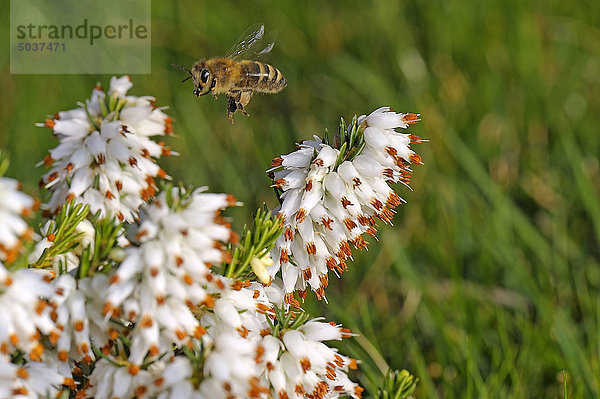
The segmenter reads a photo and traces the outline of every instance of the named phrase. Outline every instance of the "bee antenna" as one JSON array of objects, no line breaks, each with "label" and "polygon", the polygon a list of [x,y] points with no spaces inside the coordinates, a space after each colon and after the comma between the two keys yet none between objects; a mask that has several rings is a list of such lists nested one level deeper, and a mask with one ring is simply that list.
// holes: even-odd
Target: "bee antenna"
[{"label": "bee antenna", "polygon": [[186,67],[179,64],[171,64],[172,66],[181,70],[183,70],[190,74],[191,76],[191,71],[187,68]]},{"label": "bee antenna", "polygon": [[174,67],[178,69],[180,69],[188,73],[191,76],[186,77],[183,81],[182,79],[182,83],[186,81],[192,77],[192,74],[190,70],[184,66],[177,64],[170,64]]}]

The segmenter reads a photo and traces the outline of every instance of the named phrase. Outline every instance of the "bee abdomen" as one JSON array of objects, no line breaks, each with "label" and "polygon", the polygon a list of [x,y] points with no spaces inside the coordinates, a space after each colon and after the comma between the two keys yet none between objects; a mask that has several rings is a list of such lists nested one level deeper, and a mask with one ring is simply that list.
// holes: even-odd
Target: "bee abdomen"
[{"label": "bee abdomen", "polygon": [[246,85],[262,92],[275,93],[280,91],[287,86],[287,81],[281,72],[275,67],[265,63],[253,61],[244,61],[243,66],[246,77]]}]

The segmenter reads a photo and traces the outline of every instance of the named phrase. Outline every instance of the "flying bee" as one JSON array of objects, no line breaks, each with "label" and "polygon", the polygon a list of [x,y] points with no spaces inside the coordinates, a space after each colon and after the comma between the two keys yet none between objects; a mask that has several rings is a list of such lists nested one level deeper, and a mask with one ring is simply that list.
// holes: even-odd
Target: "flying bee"
[{"label": "flying bee", "polygon": [[265,36],[264,25],[257,23],[246,30],[239,40],[225,56],[196,61],[190,69],[180,65],[172,64],[176,67],[185,71],[190,75],[181,82],[192,79],[194,87],[193,93],[198,97],[211,93],[216,100],[218,94],[225,93],[228,99],[227,114],[229,121],[233,123],[233,114],[239,109],[244,115],[249,116],[245,109],[254,92],[271,93],[277,93],[287,86],[287,82],[280,70],[269,64],[249,59],[257,59],[270,52],[273,47],[274,43]]}]

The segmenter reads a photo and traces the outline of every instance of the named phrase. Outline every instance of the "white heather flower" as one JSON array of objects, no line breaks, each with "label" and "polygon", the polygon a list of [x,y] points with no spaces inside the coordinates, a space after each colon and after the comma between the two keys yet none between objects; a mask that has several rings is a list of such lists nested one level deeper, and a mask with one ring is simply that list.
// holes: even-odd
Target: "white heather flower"
[{"label": "white heather flower", "polygon": [[[69,320],[84,320],[87,318],[87,328],[89,332],[89,339],[95,346],[104,350],[110,349],[113,339],[120,334],[128,332],[122,319],[117,323],[113,323],[105,316],[105,296],[110,286],[108,276],[99,272],[91,277],[87,277],[77,280],[77,291],[83,294],[85,298],[85,314],[71,311],[79,308],[69,306]],[[86,342],[86,337],[83,333],[77,335],[76,340],[71,344],[83,352],[77,356],[82,356],[85,361],[85,352],[82,344]],[[66,295],[62,301],[70,302],[70,298]],[[73,299],[79,301],[79,297]],[[59,302],[61,300],[54,298]]]},{"label": "white heather flower", "polygon": [[125,257],[120,265],[109,277],[109,284],[102,296],[104,303],[102,311],[105,317],[120,317],[136,325],[130,333],[131,346],[128,361],[133,365],[139,367],[147,355],[153,357],[171,350],[172,344],[181,345],[188,343],[191,338],[201,338],[205,332],[191,310],[203,303],[212,307],[214,300],[209,291],[224,289],[229,282],[225,278],[213,274],[209,268],[213,264],[228,261],[230,256],[224,246],[233,236],[228,224],[219,216],[219,212],[228,206],[235,205],[236,201],[230,195],[206,193],[199,189],[181,196],[178,189],[172,189],[169,193],[163,192],[150,203],[141,208],[139,226],[132,231],[131,238],[136,244],[125,249]]},{"label": "white heather flower", "polygon": [[331,340],[340,340],[343,338],[347,338],[353,335],[349,329],[343,328],[339,325],[333,323],[321,322],[325,318],[322,317],[311,320],[305,323],[299,330],[304,333],[306,338],[312,340],[324,341]]},{"label": "white heather flower", "polygon": [[52,213],[65,203],[71,201],[89,204],[92,213],[100,212],[102,217],[115,217],[130,222],[137,218],[138,207],[155,194],[154,177],[169,177],[154,161],[162,155],[170,155],[171,151],[160,142],[151,141],[150,137],[172,133],[171,118],[155,105],[152,97],[125,96],[131,85],[128,76],[118,79],[112,77],[107,94],[99,86],[93,90],[92,95],[80,108],[59,112],[41,126],[51,127],[60,144],[50,151],[43,164],[52,168],[43,176],[40,185],[49,189],[53,193],[46,207]]},{"label": "white heather flower", "polygon": [[3,353],[10,353],[17,348],[26,353],[31,360],[37,361],[41,360],[44,349],[40,341],[40,333],[50,335],[51,340],[55,342],[59,334],[49,314],[50,308],[44,299],[52,297],[52,287],[41,274],[29,269],[21,269],[11,274],[0,263],[0,345]]},{"label": "white heather flower", "polygon": [[76,281],[70,274],[63,274],[52,281],[55,291],[51,303],[55,309],[56,318],[55,322],[58,329],[61,330],[61,334],[56,344],[57,358],[61,368],[68,369],[69,367],[68,360],[82,361],[89,364],[95,357],[91,347],[90,336],[90,325],[87,313],[85,292],[81,290],[77,290]]},{"label": "white heather flower", "polygon": [[95,365],[94,369],[89,378],[89,388],[85,389],[85,397],[100,399],[123,398],[131,398],[144,396],[152,386],[153,376],[148,370],[137,370],[133,375],[129,368],[117,366],[102,357]]},{"label": "white heather flower", "polygon": [[11,263],[16,259],[22,247],[22,239],[30,239],[32,234],[31,228],[28,225],[22,218],[22,216],[27,216],[37,205],[33,198],[19,191],[19,184],[16,180],[4,177],[0,177],[0,262]]},{"label": "white heather flower", "polygon": [[[204,368],[193,367],[189,359],[180,357],[176,357],[168,362],[157,375],[152,385],[153,392],[159,398],[239,398],[268,398],[269,389],[260,378],[262,363],[258,360],[257,341],[243,338],[234,330],[229,329],[228,332],[222,332],[209,339],[203,338],[205,344],[203,356],[204,356]],[[195,380],[202,381],[197,387],[191,384]]]},{"label": "white heather flower", "polygon": [[201,384],[200,391],[205,393],[206,397],[217,398],[230,396],[249,398],[266,398],[269,389],[262,385],[258,377],[260,372],[259,364],[256,360],[257,342],[242,337],[231,329],[230,333],[221,333],[214,337],[214,345],[211,351],[207,356],[204,367],[205,381]]},{"label": "white heather flower", "polygon": [[267,380],[271,388],[271,396],[275,398],[297,398],[301,397],[330,398],[336,398],[340,396],[350,396],[354,398],[360,398],[363,390],[359,385],[350,381],[346,373],[351,368],[357,368],[355,360],[339,354],[337,350],[326,345],[322,341],[334,339],[338,340],[352,336],[349,330],[335,324],[320,322],[318,318],[307,322],[297,330],[283,330],[278,337],[263,333],[263,337],[259,344],[265,369],[263,377]]},{"label": "white heather flower", "polygon": [[277,354],[265,356],[265,350],[262,336],[271,334],[271,325],[267,319],[274,317],[273,303],[269,299],[269,294],[278,299],[271,291],[282,291],[276,287],[278,281],[273,281],[270,287],[255,282],[238,285],[231,281],[218,291],[220,296],[215,302],[212,312],[205,313],[200,321],[207,333],[203,338],[206,349],[204,375],[205,379],[199,388],[203,397],[217,398],[234,396],[248,398],[267,398],[269,391],[267,381],[262,377],[265,372],[265,358],[276,360]]},{"label": "white heather flower", "polygon": [[92,247],[93,249],[94,244],[96,231],[94,227],[90,221],[85,219],[78,223],[75,230],[79,235],[77,240],[80,245],[80,248],[84,249],[88,247]]},{"label": "white heather flower", "polygon": [[268,269],[272,277],[280,271],[286,295],[285,301],[294,305],[293,292],[297,290],[303,299],[308,285],[320,300],[325,297],[325,289],[328,284],[328,271],[332,270],[338,275],[347,269],[346,261],[351,255],[350,243],[357,248],[364,248],[368,243],[361,237],[365,233],[375,237],[376,232],[375,223],[377,219],[390,223],[394,213],[393,209],[403,202],[388,184],[400,182],[408,186],[411,171],[408,165],[422,163],[420,157],[410,149],[410,143],[420,143],[419,137],[396,132],[395,128],[405,128],[419,120],[417,114],[398,114],[385,107],[375,111],[368,116],[358,117],[357,125],[365,145],[358,155],[347,157],[352,148],[345,148],[345,154],[318,139],[302,142],[296,152],[273,159],[273,183],[281,192],[280,198],[283,204],[275,211],[285,218],[284,232],[278,240],[272,252],[274,265]]},{"label": "white heather flower", "polygon": [[15,365],[9,362],[4,358],[0,358],[0,398],[25,398],[58,397],[63,390],[61,386],[63,384],[76,388],[72,379],[61,376],[56,370],[41,362],[29,362],[22,366]]},{"label": "white heather flower", "polygon": [[[263,286],[258,283],[241,284],[221,277],[221,284],[207,285],[211,292],[220,293],[220,297],[213,303],[213,312],[205,313],[202,319],[202,327],[206,327],[206,334],[202,335],[201,340],[193,338],[188,342],[188,347],[200,348],[199,343],[202,342],[202,355],[204,359],[202,368],[193,367],[189,359],[177,356],[168,355],[144,370],[127,361],[118,361],[124,367],[117,367],[100,360],[101,368],[90,377],[91,389],[85,394],[95,397],[106,397],[117,396],[114,386],[118,374],[126,397],[133,392],[160,398],[225,398],[229,397],[250,398],[267,398],[269,391],[267,381],[261,378],[265,365],[260,344],[262,335],[269,327],[266,316],[273,313]],[[278,353],[269,356],[275,363]],[[200,386],[193,385],[191,381],[201,381]],[[129,336],[134,336],[139,333],[134,329]],[[160,324],[161,320],[157,317],[153,324]],[[148,372],[152,377],[152,381],[147,381]],[[131,351],[136,350],[133,342]],[[141,374],[145,376],[141,379],[137,376]]]},{"label": "white heather flower", "polygon": [[273,266],[273,261],[269,254],[267,254],[261,258],[255,256],[251,259],[250,263],[253,271],[261,283],[267,284],[271,281],[271,277],[268,272],[267,267]]},{"label": "white heather flower", "polygon": [[183,399],[199,397],[197,392],[192,384],[188,379],[192,376],[192,366],[188,358],[179,356],[165,364],[157,362],[157,364],[162,364],[160,372],[155,378],[153,385],[157,391],[156,394],[158,399]]},{"label": "white heather flower", "polygon": [[[205,379],[200,388],[203,397],[220,398],[230,396],[256,398],[268,397],[277,398],[300,398],[304,397],[335,398],[342,396],[360,397],[362,388],[347,377],[348,368],[356,368],[356,361],[342,355],[321,341],[338,340],[354,335],[340,325],[324,322],[319,319],[310,320],[292,330],[285,329],[279,318],[275,323],[276,312],[273,306],[282,307],[281,289],[274,288],[280,294],[273,296],[279,303],[272,303],[268,291],[280,281],[274,280],[269,288],[255,282],[237,289],[228,288],[220,291],[220,297],[215,302],[213,312],[203,315],[201,322],[207,333],[203,338],[207,349],[204,372]],[[277,332],[273,330],[274,323],[279,325]],[[224,386],[230,388],[226,392]]]},{"label": "white heather flower", "polygon": [[132,83],[127,75],[117,78],[115,76],[111,77],[110,84],[110,88],[108,94],[109,96],[114,94],[118,97],[122,98],[126,96],[127,91],[132,88],[133,84]]}]

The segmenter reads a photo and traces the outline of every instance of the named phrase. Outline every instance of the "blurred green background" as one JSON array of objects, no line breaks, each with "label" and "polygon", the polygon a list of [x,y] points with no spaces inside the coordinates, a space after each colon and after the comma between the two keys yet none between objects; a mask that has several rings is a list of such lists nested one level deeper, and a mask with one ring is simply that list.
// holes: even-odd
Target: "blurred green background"
[{"label": "blurred green background", "polygon": [[[295,142],[337,127],[340,119],[388,105],[398,112],[420,112],[423,120],[409,130],[431,141],[415,147],[426,163],[414,169],[412,192],[398,185],[396,189],[409,202],[399,208],[393,226],[381,227],[380,240],[358,254],[341,280],[331,277],[327,304],[317,303],[311,295],[304,307],[315,315],[325,315],[362,334],[342,349],[364,360],[357,378],[371,391],[382,367],[407,368],[420,379],[416,397],[473,398],[563,397],[561,369],[567,370],[569,398],[588,398],[600,395],[600,165],[600,3],[596,1],[405,1],[301,1],[156,1],[152,2],[152,75],[132,75],[134,95],[154,95],[160,105],[168,105],[177,137],[166,141],[182,155],[160,162],[175,180],[232,193],[247,205],[230,213],[237,229],[250,219],[250,212],[265,201],[271,207],[277,205],[264,172],[273,157],[293,151]],[[0,63],[2,103],[0,107],[0,146],[11,154],[10,176],[23,180],[26,191],[32,192],[44,169],[33,167],[56,142],[47,130],[33,125],[57,111],[69,109],[88,96],[97,80],[107,87],[110,75],[10,75],[8,55],[8,1],[3,1]],[[194,98],[191,82],[179,83],[185,74],[170,67],[171,62],[190,65],[198,58],[224,54],[247,27],[259,21],[279,34],[269,61],[284,73],[289,83],[284,92],[271,96],[256,95],[248,107],[251,118],[236,113],[234,126],[227,123],[224,98]]]}]

